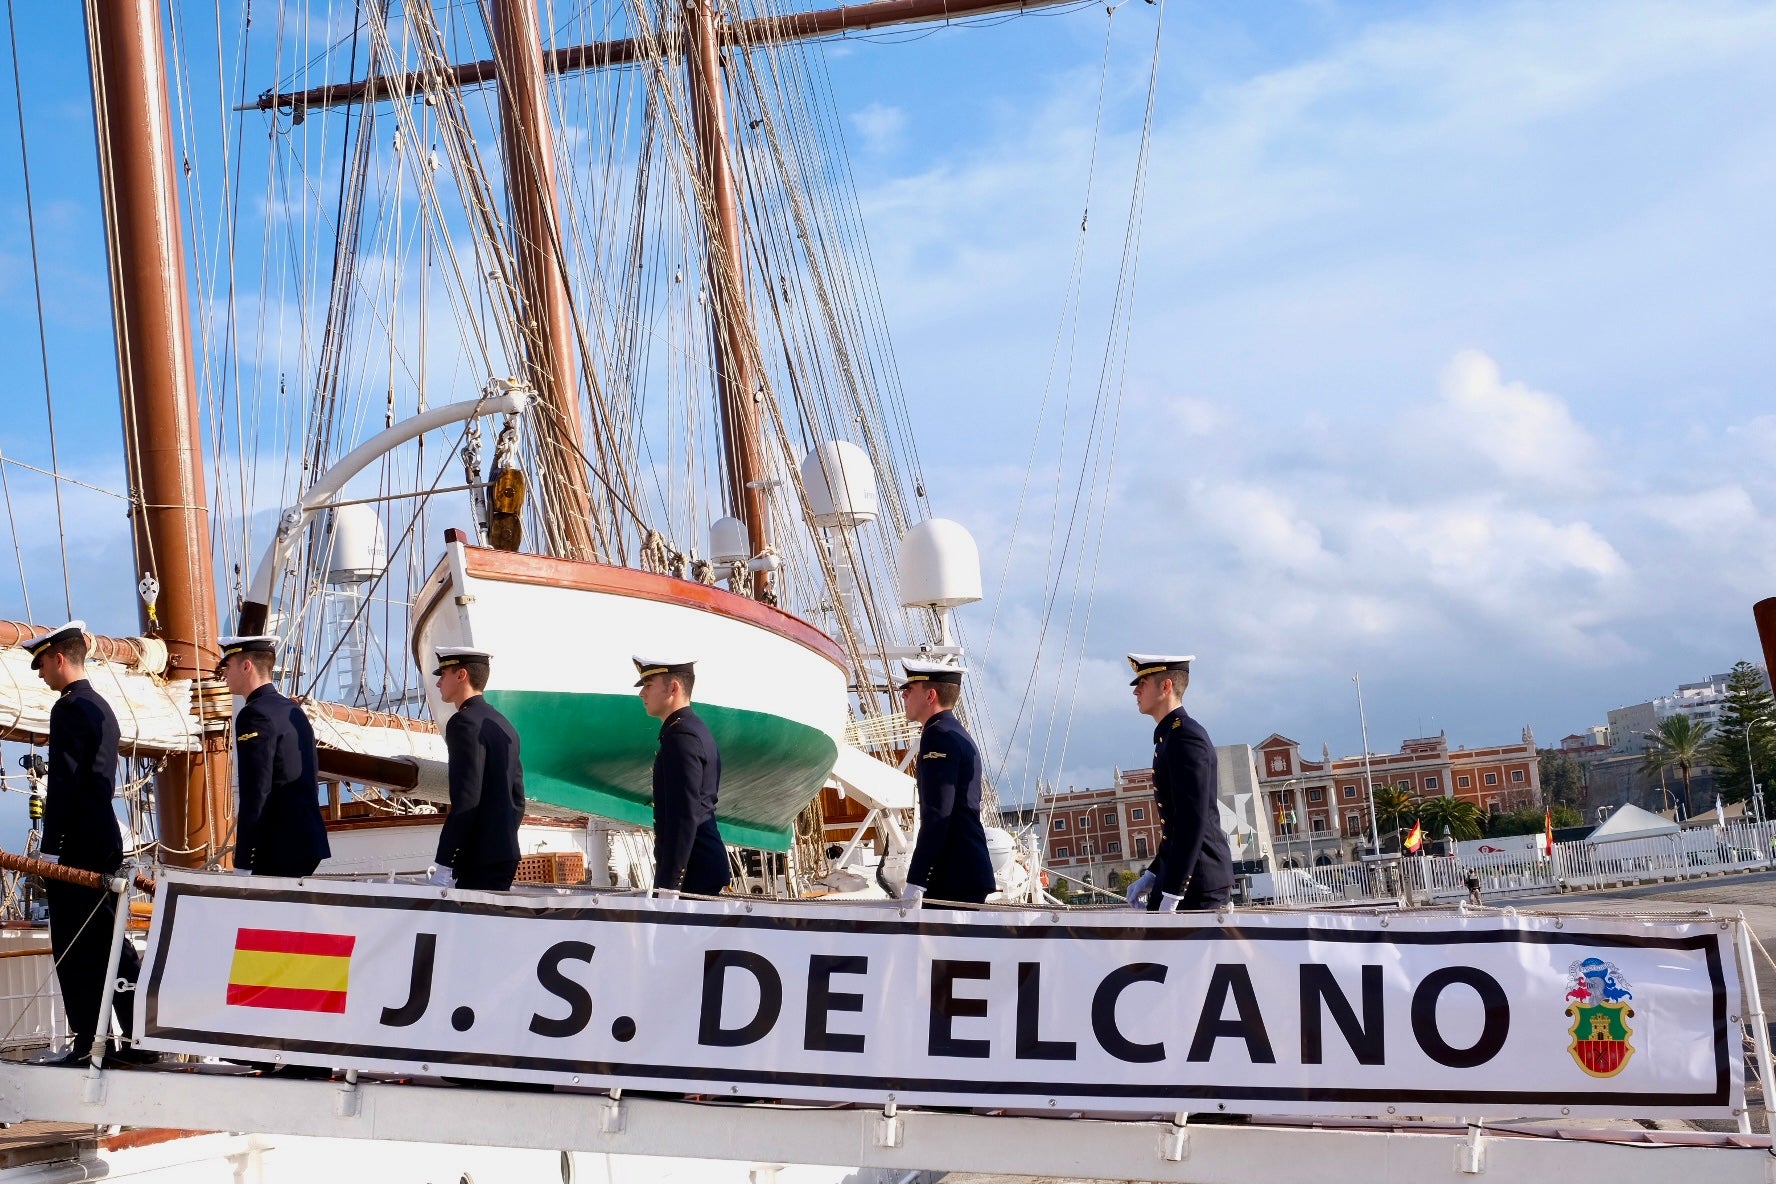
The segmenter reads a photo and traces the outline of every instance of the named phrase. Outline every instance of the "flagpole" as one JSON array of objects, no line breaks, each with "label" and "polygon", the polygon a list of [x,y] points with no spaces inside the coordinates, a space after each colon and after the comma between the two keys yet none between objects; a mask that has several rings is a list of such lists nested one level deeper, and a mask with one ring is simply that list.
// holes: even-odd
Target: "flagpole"
[{"label": "flagpole", "polygon": [[1371,771],[1369,746],[1366,727],[1366,716],[1359,674],[1353,674],[1353,681],[1356,685],[1363,750],[1364,770],[1372,832],[1373,851],[1378,858],[1381,854],[1379,840],[1378,818],[1374,798],[1374,785]]}]

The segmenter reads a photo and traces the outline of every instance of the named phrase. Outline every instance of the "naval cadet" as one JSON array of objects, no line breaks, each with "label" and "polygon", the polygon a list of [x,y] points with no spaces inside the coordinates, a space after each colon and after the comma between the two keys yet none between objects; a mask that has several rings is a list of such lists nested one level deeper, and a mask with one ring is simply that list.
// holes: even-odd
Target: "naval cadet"
[{"label": "naval cadet", "polygon": [[1155,721],[1153,782],[1162,835],[1156,859],[1128,891],[1129,906],[1153,911],[1210,910],[1228,903],[1234,881],[1230,851],[1219,817],[1217,755],[1206,730],[1185,712],[1182,704],[1193,656],[1128,655],[1134,674],[1131,684],[1138,709]]},{"label": "naval cadet", "polygon": [[235,873],[300,878],[312,874],[330,850],[319,802],[316,746],[312,728],[300,706],[277,690],[272,681],[278,638],[270,635],[221,638],[222,656],[216,671],[234,695],[245,699],[235,721],[235,747],[239,802],[234,857]]},{"label": "naval cadet", "polygon": [[662,894],[716,895],[729,884],[729,860],[715,819],[722,761],[712,733],[690,705],[695,675],[692,661],[652,661],[635,657],[639,693],[648,716],[661,721],[658,751],[653,765],[655,890]]},{"label": "naval cadet", "polygon": [[930,661],[903,661],[904,680],[899,688],[906,720],[922,725],[916,771],[919,806],[919,828],[901,899],[918,908],[927,895],[934,901],[980,904],[997,888],[980,814],[982,778],[978,748],[953,711],[960,697],[964,669]]},{"label": "naval cadet", "polygon": [[502,892],[510,888],[520,860],[518,833],[525,806],[519,735],[507,718],[488,703],[483,694],[490,675],[491,653],[468,647],[439,647],[434,671],[440,696],[455,709],[445,727],[451,805],[440,835],[430,881],[438,886]]},{"label": "naval cadet", "polygon": [[[25,643],[40,678],[59,695],[50,712],[47,779],[40,857],[49,863],[109,876],[122,866],[122,836],[112,804],[120,741],[120,728],[111,706],[92,687],[85,668],[88,646],[84,622],[75,620]],[[108,890],[73,884],[45,876],[52,953],[72,1039],[71,1051],[50,1064],[73,1066],[87,1064],[96,1035],[109,1032],[111,1016],[100,1014],[118,897]],[[133,995],[118,992],[112,1002],[125,1041],[122,1050],[104,1052],[105,1063],[150,1063],[159,1056],[133,1050]],[[141,964],[132,943],[122,943],[117,975],[133,989]]]}]

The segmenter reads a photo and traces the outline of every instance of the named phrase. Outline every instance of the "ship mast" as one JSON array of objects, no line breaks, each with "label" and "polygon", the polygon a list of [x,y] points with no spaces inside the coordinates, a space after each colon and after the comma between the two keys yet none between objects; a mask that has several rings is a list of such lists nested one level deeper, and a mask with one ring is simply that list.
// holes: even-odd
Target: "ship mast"
[{"label": "ship mast", "polygon": [[536,0],[493,0],[491,24],[496,58],[504,170],[519,277],[519,332],[525,348],[525,377],[538,396],[533,417],[544,479],[542,519],[552,554],[585,561],[598,557],[591,533],[592,506],[573,353],[572,314],[559,244],[558,197]]},{"label": "ship mast", "polygon": [[[178,197],[159,0],[87,0],[86,18],[123,414],[125,457],[133,499],[132,531],[137,570],[143,573],[142,628],[168,646],[167,678],[192,682],[194,713],[203,721],[213,717],[202,691],[218,659],[216,595]],[[228,737],[224,727],[204,730],[201,751],[169,756],[156,779],[157,821],[164,863],[202,867],[226,837],[231,812]]]},{"label": "ship mast", "polygon": [[[729,512],[745,522],[753,555],[763,555],[771,545],[766,473],[758,413],[759,384],[752,352],[740,222],[726,117],[721,57],[723,46],[824,38],[874,29],[1052,7],[1067,0],[884,0],[734,21],[718,19],[713,0],[682,0],[686,65],[697,145],[700,203],[704,216],[713,355],[720,411]],[[560,268],[553,166],[543,94],[545,73],[569,73],[637,62],[657,50],[637,39],[619,39],[542,52],[533,0],[494,0],[495,59],[450,67],[449,81],[459,87],[499,81],[507,182],[517,235],[533,384],[577,434],[578,404],[568,343],[571,313]],[[426,84],[425,74],[379,76],[291,93],[265,92],[251,107],[297,113],[351,102],[384,100]],[[769,594],[769,571],[757,573],[758,594]]]},{"label": "ship mast", "polygon": [[[750,354],[749,311],[743,274],[739,214],[730,157],[719,43],[712,0],[684,0],[684,19],[691,43],[686,62],[696,133],[705,227],[713,354],[721,419],[729,512],[746,523],[749,545],[754,556],[765,555],[770,543],[767,497],[755,397],[758,386]],[[769,570],[755,573],[755,592],[763,599],[771,594]]]}]

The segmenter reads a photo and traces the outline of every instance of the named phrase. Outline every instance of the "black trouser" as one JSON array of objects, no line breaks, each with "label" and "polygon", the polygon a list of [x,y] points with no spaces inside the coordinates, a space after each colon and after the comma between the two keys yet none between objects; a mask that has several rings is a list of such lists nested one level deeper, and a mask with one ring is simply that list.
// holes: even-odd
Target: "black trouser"
[{"label": "black trouser", "polygon": [[257,876],[271,876],[287,878],[302,878],[313,874],[321,860],[317,858],[306,858],[297,862],[283,862],[262,857],[256,861],[252,873]]},{"label": "black trouser", "polygon": [[[1231,897],[1231,886],[1220,888],[1205,894],[1192,883],[1186,885],[1177,911],[1210,911],[1218,909],[1228,903]],[[1146,908],[1148,912],[1159,912],[1164,895],[1157,884],[1148,893]]]},{"label": "black trouser", "polygon": [[[51,942],[66,1018],[78,1052],[85,1052],[95,1034],[109,1034],[109,1016],[99,1016],[116,912],[116,895],[111,892],[45,878]],[[141,962],[132,943],[126,937],[120,955],[117,977],[135,985]],[[120,993],[113,996],[113,1006],[126,1039],[133,1036],[133,993]]]},{"label": "black trouser", "polygon": [[1179,907],[1179,911],[1211,911],[1216,910],[1229,903],[1231,896],[1231,886],[1208,892],[1201,892],[1189,887]]},{"label": "black trouser", "polygon": [[984,904],[991,890],[982,890],[977,892],[959,891],[940,886],[933,889],[928,889],[926,897],[922,899],[921,904],[928,907],[945,907],[950,904]]},{"label": "black trouser", "polygon": [[460,889],[491,891],[505,891],[510,889],[518,866],[518,859],[506,862],[477,865],[456,870],[454,887]]}]

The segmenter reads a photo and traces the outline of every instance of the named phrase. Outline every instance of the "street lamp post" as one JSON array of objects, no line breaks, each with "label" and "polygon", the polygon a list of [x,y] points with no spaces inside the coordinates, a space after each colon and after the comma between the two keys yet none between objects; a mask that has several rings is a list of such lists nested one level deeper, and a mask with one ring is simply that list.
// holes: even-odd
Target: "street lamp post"
[{"label": "street lamp post", "polygon": [[1754,819],[1759,822],[1763,821],[1764,807],[1756,782],[1751,733],[1754,720],[1746,718],[1745,736],[1747,752],[1747,763],[1748,783],[1750,787],[1750,796],[1753,802]]},{"label": "street lamp post", "polygon": [[1307,800],[1304,789],[1298,778],[1295,782],[1295,789],[1301,809],[1298,813],[1301,826],[1305,828],[1303,832],[1306,836],[1308,868],[1310,875],[1313,867],[1313,845],[1311,823],[1311,818],[1306,809]]},{"label": "street lamp post", "polygon": [[1374,786],[1371,772],[1369,747],[1366,728],[1366,716],[1359,674],[1353,674],[1358,699],[1361,734],[1364,751],[1363,755],[1364,773],[1368,803],[1371,820],[1373,849],[1375,856],[1380,857],[1378,818],[1376,811],[1373,792]]},{"label": "street lamp post", "polygon": [[[1296,813],[1297,825],[1307,827],[1302,833],[1306,834],[1307,857],[1309,870],[1313,865],[1313,847],[1311,821],[1307,814],[1305,791],[1302,786],[1302,780],[1298,778],[1290,778],[1284,782],[1281,788],[1285,791],[1293,789],[1296,800],[1300,808]],[[1292,835],[1289,840],[1291,848],[1297,840],[1298,835]]]}]

